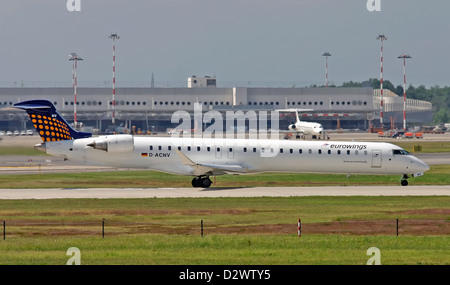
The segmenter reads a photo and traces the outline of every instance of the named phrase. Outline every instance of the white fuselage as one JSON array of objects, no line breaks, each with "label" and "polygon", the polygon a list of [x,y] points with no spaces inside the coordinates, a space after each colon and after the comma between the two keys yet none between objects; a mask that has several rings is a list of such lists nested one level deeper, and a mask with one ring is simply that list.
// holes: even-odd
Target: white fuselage
[{"label": "white fuselage", "polygon": [[[272,172],[313,173],[336,173],[355,174],[359,173],[376,174],[413,174],[422,173],[429,169],[428,165],[394,145],[387,143],[361,142],[316,141],[267,140],[245,139],[204,139],[160,137],[133,137],[129,135],[131,147],[120,147],[121,141],[117,141],[115,149],[111,146],[110,151],[92,148],[92,143],[112,136],[97,137],[53,142],[46,142],[46,152],[51,155],[67,157],[67,159],[90,164],[110,166],[120,168],[129,168],[152,169],[160,171],[184,175],[195,175],[192,165],[187,165],[176,151],[177,149],[196,164],[221,165],[221,169],[210,172],[209,175],[217,175],[234,172],[222,170],[238,166],[245,169],[244,173]],[[398,154],[394,154],[395,149]]]},{"label": "white fuselage", "polygon": [[306,135],[311,134],[315,135],[319,135],[323,132],[323,128],[321,124],[312,122],[302,122],[298,121],[294,124],[288,126],[290,131],[295,131],[300,132]]}]

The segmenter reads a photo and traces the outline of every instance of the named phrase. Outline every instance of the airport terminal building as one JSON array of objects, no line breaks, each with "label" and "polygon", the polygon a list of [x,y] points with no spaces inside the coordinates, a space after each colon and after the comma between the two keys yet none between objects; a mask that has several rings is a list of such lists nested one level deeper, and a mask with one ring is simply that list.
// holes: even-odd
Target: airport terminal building
[{"label": "airport terminal building", "polygon": [[[248,111],[252,110],[258,113],[264,111],[270,116],[270,111],[286,109],[307,109],[300,112],[300,120],[319,122],[327,129],[355,129],[366,130],[373,125],[379,126],[381,92],[369,88],[307,88],[217,87],[215,77],[189,77],[187,87],[165,88],[116,88],[115,97],[115,107],[113,108],[112,88],[99,87],[95,88],[77,87],[76,112],[77,120],[101,133],[111,132],[119,126],[129,129],[133,126],[138,130],[164,132],[168,128],[176,127],[179,122],[171,123],[172,114],[181,109],[193,114],[195,102],[201,104],[203,113],[213,110],[218,111],[225,117],[227,112]],[[14,130],[33,129],[25,113],[12,107],[15,103],[28,100],[43,99],[51,101],[68,122],[73,122],[75,102],[74,89],[70,87],[52,87],[44,88],[19,87],[15,88],[0,88],[0,130]],[[392,121],[400,128],[402,127],[403,98],[384,89],[384,123],[387,128]],[[407,125],[417,125],[432,122],[432,107],[430,102],[407,99]],[[279,129],[286,129],[289,124],[295,121],[294,112],[280,112]],[[114,112],[115,125],[111,124]]]}]

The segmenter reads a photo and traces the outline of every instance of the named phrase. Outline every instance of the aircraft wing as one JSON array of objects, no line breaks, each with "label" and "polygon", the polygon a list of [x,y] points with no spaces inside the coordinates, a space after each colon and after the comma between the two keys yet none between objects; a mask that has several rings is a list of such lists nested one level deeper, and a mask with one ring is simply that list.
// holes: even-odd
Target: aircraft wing
[{"label": "aircraft wing", "polygon": [[180,158],[183,164],[191,166],[194,170],[193,175],[204,175],[209,172],[224,173],[248,173],[248,168],[242,165],[236,164],[219,164],[197,163],[193,161],[182,152],[177,149],[175,151]]},{"label": "aircraft wing", "polygon": [[304,130],[278,130],[278,132],[283,134],[288,133],[304,133]]},{"label": "aircraft wing", "polygon": [[287,109],[278,109],[274,111],[283,112],[310,112],[315,110],[313,109],[300,109],[294,108],[291,108]]}]

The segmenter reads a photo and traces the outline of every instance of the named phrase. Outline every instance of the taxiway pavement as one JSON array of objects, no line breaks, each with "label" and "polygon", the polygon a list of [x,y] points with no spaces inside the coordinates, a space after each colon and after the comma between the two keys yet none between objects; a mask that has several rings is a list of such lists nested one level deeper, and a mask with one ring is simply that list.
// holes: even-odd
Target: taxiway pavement
[{"label": "taxiway pavement", "polygon": [[241,188],[229,188],[213,187],[205,189],[191,188],[90,188],[68,189],[59,188],[45,189],[0,189],[0,200],[5,199],[53,199],[76,198],[94,198],[98,199],[117,198],[176,198],[223,197],[288,197],[311,196],[450,196],[450,186],[430,186],[338,186],[316,187],[263,187]]}]

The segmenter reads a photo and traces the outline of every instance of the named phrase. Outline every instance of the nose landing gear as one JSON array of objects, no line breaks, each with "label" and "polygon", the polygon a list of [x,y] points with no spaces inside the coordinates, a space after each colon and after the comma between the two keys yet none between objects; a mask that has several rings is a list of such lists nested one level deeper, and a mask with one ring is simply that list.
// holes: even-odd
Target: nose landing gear
[{"label": "nose landing gear", "polygon": [[400,180],[402,186],[407,186],[408,184],[408,183],[407,179],[409,178],[408,175],[404,174]]},{"label": "nose landing gear", "polygon": [[195,177],[192,181],[192,186],[198,188],[208,188],[211,186],[212,182],[209,178],[209,176],[197,176],[199,177]]}]

